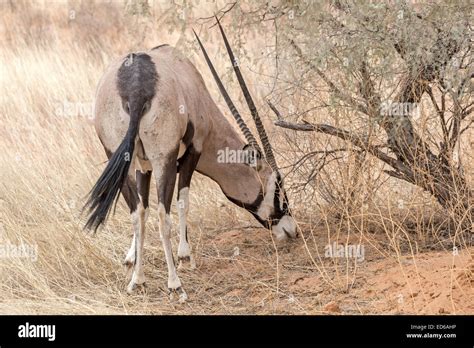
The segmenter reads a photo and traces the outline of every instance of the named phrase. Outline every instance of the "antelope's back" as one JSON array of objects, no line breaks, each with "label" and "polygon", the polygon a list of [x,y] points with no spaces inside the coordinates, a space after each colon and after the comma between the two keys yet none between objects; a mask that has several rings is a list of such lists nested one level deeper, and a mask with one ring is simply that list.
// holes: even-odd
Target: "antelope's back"
[{"label": "antelope's back", "polygon": [[[203,117],[207,117],[210,109],[216,107],[212,99],[200,73],[191,61],[180,51],[172,46],[165,45],[147,52],[155,63],[158,74],[161,77],[158,83],[159,88],[157,93],[164,98],[168,95],[172,95],[176,92],[179,102],[179,112],[183,113],[184,106],[184,113],[189,113],[192,118],[203,113]],[[173,91],[172,84],[175,90]]]},{"label": "antelope's back", "polygon": [[[176,137],[184,135],[190,122],[194,128],[195,140],[194,144],[197,148],[202,146],[202,141],[206,136],[210,126],[209,109],[215,106],[200,74],[193,64],[178,50],[169,45],[164,45],[144,53],[150,56],[155,66],[158,78],[156,84],[156,94],[152,102],[152,107],[142,120],[142,124],[151,124],[165,136],[176,133]],[[116,84],[119,67],[126,61],[128,54],[114,61],[109,65],[99,83],[97,90],[94,111],[94,122],[97,133],[104,146],[112,150],[116,148],[127,131],[129,120],[129,116],[123,109],[121,101]]]},{"label": "antelope's back", "polygon": [[209,133],[213,123],[210,115],[214,114],[217,107],[211,97],[205,85],[203,78],[192,62],[181,52],[177,49],[168,45],[164,45],[148,52],[155,64],[159,76],[157,90],[157,100],[158,104],[157,109],[171,104],[171,110],[161,117],[173,117],[180,120],[181,134],[183,136],[188,128],[192,125],[194,134],[193,139],[193,145],[197,151],[201,151],[203,143]]}]

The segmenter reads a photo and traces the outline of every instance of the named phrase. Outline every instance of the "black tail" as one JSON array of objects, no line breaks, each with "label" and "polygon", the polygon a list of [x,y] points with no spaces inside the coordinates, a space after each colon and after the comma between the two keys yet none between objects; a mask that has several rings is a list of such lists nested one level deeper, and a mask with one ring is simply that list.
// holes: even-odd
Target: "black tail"
[{"label": "black tail", "polygon": [[124,139],[118,148],[111,157],[105,169],[92,189],[85,206],[89,211],[89,218],[86,223],[85,227],[96,230],[107,218],[111,207],[118,196],[127,177],[134,150],[136,136],[139,128],[131,124]]},{"label": "black tail", "polygon": [[133,156],[135,144],[138,135],[140,119],[143,114],[148,111],[151,104],[151,100],[155,94],[155,86],[158,78],[154,64],[150,56],[143,54],[132,54],[127,57],[118,71],[117,80],[117,86],[122,102],[123,108],[130,116],[130,121],[128,130],[124,138],[119,146],[110,159],[105,169],[90,192],[89,196],[84,208],[88,209],[89,217],[84,227],[96,230],[99,226],[106,221],[112,206],[117,199],[127,178]]}]

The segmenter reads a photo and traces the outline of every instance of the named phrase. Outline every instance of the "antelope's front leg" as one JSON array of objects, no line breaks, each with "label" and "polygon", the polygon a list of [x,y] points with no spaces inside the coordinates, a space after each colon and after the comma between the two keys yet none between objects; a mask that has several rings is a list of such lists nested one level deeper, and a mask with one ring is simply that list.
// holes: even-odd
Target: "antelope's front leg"
[{"label": "antelope's front leg", "polygon": [[133,216],[132,215],[133,236],[132,242],[130,247],[123,262],[123,265],[127,267],[128,270],[132,269],[135,263],[136,247],[136,229],[139,227],[136,227],[134,222],[135,220]]},{"label": "antelope's front leg", "polygon": [[189,208],[189,189],[190,188],[186,187],[179,190],[177,206],[178,206],[179,226],[179,233],[178,258],[178,263],[179,261],[178,269],[183,268],[184,264],[189,262],[190,268],[193,269],[196,267],[195,261],[192,255],[191,251],[191,247],[188,239],[187,216]]},{"label": "antelope's front leg", "polygon": [[182,268],[184,264],[189,262],[190,268],[193,269],[196,267],[188,237],[187,218],[189,207],[189,189],[192,176],[200,157],[200,154],[191,143],[187,150],[179,162],[178,200],[177,205],[179,220],[179,235],[178,258],[179,264],[178,268]]}]

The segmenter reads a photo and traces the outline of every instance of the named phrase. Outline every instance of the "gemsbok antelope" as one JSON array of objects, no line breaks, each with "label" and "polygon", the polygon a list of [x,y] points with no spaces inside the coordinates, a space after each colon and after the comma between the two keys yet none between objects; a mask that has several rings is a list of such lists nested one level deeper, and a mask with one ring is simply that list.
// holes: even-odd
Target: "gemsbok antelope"
[{"label": "gemsbok antelope", "polygon": [[[217,107],[205,85],[202,76],[191,62],[174,48],[168,45],[161,45],[147,52],[133,53],[119,59],[111,64],[100,81],[97,89],[94,114],[95,129],[109,159],[108,164],[89,194],[86,206],[90,215],[85,227],[96,230],[107,218],[112,207],[121,192],[130,210],[133,228],[133,240],[124,262],[133,273],[127,290],[130,294],[145,283],[143,267],[143,250],[145,234],[145,225],[148,215],[150,178],[154,170],[158,197],[159,228],[168,270],[168,288],[171,294],[178,293],[180,303],[188,298],[177,275],[170,237],[171,231],[170,207],[176,179],[179,172],[178,186],[179,245],[177,254],[180,265],[187,261],[194,267],[188,236],[186,221],[189,204],[189,187],[194,170],[215,181],[229,200],[248,211],[279,240],[297,236],[296,224],[290,213],[281,175],[278,169],[267,135],[220,23],[218,23],[224,42],[262,143],[264,152],[263,156],[258,143],[231,100],[196,33],[196,38],[222,95],[245,138],[246,143]],[[244,151],[257,163],[223,163],[218,160],[218,151],[227,148],[234,151]]]}]

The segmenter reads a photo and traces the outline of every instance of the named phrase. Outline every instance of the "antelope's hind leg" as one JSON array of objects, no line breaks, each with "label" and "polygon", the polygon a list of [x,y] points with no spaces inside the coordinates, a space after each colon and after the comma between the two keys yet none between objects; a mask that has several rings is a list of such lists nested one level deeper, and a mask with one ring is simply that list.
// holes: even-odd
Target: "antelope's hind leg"
[{"label": "antelope's hind leg", "polygon": [[168,270],[168,289],[170,293],[170,297],[173,297],[176,292],[179,296],[179,302],[183,302],[187,300],[187,295],[183,288],[180,280],[177,274],[176,269],[175,261],[173,256],[171,240],[171,225],[170,210],[176,177],[177,173],[176,162],[178,152],[177,149],[166,156],[161,156],[151,161],[155,175],[158,197],[159,228]]},{"label": "antelope's hind leg", "polygon": [[138,220],[133,218],[137,215],[138,195],[136,188],[136,182],[129,176],[123,187],[121,192],[130,210],[132,225],[133,237],[131,246],[122,264],[125,265],[129,271],[132,270],[135,264],[136,246],[136,236],[138,225]]},{"label": "antelope's hind leg", "polygon": [[133,293],[136,289],[145,287],[145,277],[143,267],[143,250],[145,234],[145,226],[148,215],[148,205],[149,189],[151,174],[151,170],[144,173],[136,170],[136,187],[134,181],[129,177],[122,190],[123,195],[130,208],[134,235],[131,246],[123,263],[132,273],[131,279],[127,287],[127,293]]}]

